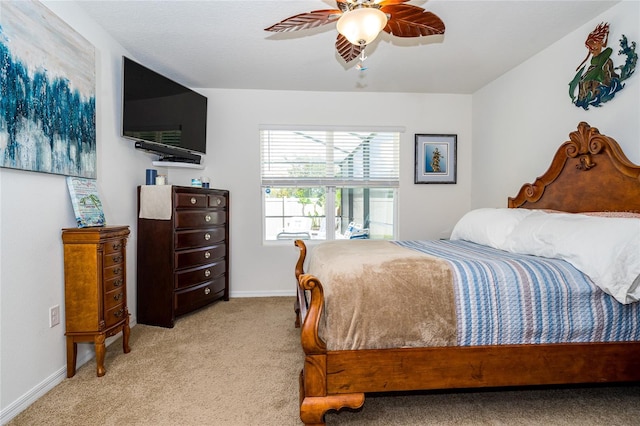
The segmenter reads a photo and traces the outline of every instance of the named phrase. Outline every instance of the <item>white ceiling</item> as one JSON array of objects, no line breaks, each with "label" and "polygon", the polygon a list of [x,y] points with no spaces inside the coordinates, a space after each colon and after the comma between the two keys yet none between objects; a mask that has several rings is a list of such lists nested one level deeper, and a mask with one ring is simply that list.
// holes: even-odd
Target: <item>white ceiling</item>
[{"label": "white ceiling", "polygon": [[[131,53],[133,59],[192,88],[273,89],[282,90],[444,93],[472,93],[619,2],[614,0],[498,1],[470,0],[413,0],[409,3],[432,11],[444,21],[446,28],[445,36],[402,39],[384,33],[366,49],[368,70],[360,71],[355,68],[357,59],[346,65],[335,51],[334,45],[337,33],[333,24],[309,30],[280,34],[263,31],[269,26],[291,15],[318,9],[336,9],[335,2],[330,0],[220,0],[195,1],[77,1],[79,6]],[[576,46],[575,54],[578,64],[585,52],[583,46]]]}]

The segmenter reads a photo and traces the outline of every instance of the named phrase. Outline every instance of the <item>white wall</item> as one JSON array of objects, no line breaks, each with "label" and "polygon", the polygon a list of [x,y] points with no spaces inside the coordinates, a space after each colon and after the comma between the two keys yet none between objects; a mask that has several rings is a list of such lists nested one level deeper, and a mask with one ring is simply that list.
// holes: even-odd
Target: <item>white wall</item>
[{"label": "white wall", "polygon": [[[436,238],[448,236],[456,219],[469,209],[471,150],[471,96],[280,92],[206,89],[200,91],[209,97],[208,153],[204,170],[161,168],[172,184],[188,185],[192,177],[210,175],[212,186],[231,190],[231,297],[294,294],[293,266],[298,254],[292,245],[262,246],[258,128],[260,124],[389,126],[406,128],[401,138],[400,238]],[[67,376],[63,313],[61,326],[48,328],[48,308],[57,304],[64,308],[63,256],[60,229],[75,225],[64,176],[5,169],[0,169],[0,343],[1,352],[0,421],[6,422]],[[120,138],[121,56],[128,53],[69,3],[52,1],[44,3],[96,47],[98,184],[108,224],[127,224],[132,228],[127,253],[128,305],[135,325],[136,305],[136,186],[144,183],[144,172],[154,157],[135,150],[132,142]],[[458,185],[413,185],[414,133],[458,133]],[[92,344],[79,344],[79,365],[93,356]]]},{"label": "white wall", "polygon": [[[231,296],[255,296],[269,294],[294,294],[293,268],[298,253],[291,243],[263,246],[262,241],[259,134],[259,124],[299,125],[382,126],[404,127],[406,131],[401,134],[400,162],[401,168],[399,234],[400,238],[438,238],[448,236],[456,220],[469,208],[471,129],[471,96],[398,94],[368,94],[309,92],[282,92],[247,90],[210,90],[201,90],[209,99],[208,153],[206,158],[207,170],[201,171],[168,169],[169,179],[172,183],[188,183],[192,177],[204,174],[211,177],[211,186],[230,190],[231,280]],[[414,137],[415,133],[458,133],[458,185],[414,185]]]},{"label": "white wall", "polygon": [[612,59],[616,67],[622,65],[626,57],[618,56],[619,40],[624,33],[630,42],[638,43],[637,54],[640,49],[640,1],[624,1],[478,91],[473,95],[473,146],[472,165],[473,185],[471,195],[471,207],[507,207],[507,196],[515,196],[524,182],[532,182],[547,169],[554,153],[563,142],[569,140],[569,133],[576,130],[579,122],[584,121],[599,129],[601,133],[616,139],[631,161],[640,165],[640,71],[636,69],[635,74],[625,81],[625,87],[611,100],[598,108],[591,107],[586,111],[573,105],[569,96],[568,85],[587,52],[584,43],[590,32],[601,22],[610,22],[609,46],[613,49]]},{"label": "white wall", "polygon": [[[0,169],[0,375],[0,401],[2,422],[6,421],[66,376],[66,356],[64,332],[64,282],[61,228],[76,226],[64,176],[7,169]],[[127,261],[129,265],[135,265],[136,183],[144,183],[144,170],[149,164],[148,157],[134,150],[119,137],[119,128],[121,85],[121,56],[127,53],[87,18],[79,14],[67,2],[45,2],[47,6],[96,47],[97,148],[98,156],[97,170],[98,185],[108,224],[126,224],[131,226],[132,238],[128,245]],[[62,311],[61,325],[49,329],[49,307],[59,304]],[[135,267],[127,270],[129,306],[135,306]],[[78,354],[81,362],[93,356],[92,344],[80,344]]]}]

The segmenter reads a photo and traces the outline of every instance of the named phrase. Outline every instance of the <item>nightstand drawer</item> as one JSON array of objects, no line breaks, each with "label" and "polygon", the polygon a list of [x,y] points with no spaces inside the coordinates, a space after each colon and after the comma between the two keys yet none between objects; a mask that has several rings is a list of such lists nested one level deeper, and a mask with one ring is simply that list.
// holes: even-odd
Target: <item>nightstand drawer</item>
[{"label": "nightstand drawer", "polygon": [[106,310],[104,319],[106,328],[114,325],[121,321],[123,321],[126,317],[127,312],[123,303],[121,303],[107,310]]},{"label": "nightstand drawer", "polygon": [[122,264],[116,264],[116,265],[105,267],[103,272],[105,281],[108,280],[115,278],[122,277],[123,275],[124,269],[124,265]]},{"label": "nightstand drawer", "polygon": [[124,277],[121,276],[107,280],[105,278],[104,285],[104,290],[105,292],[109,292],[115,289],[119,289],[123,287],[124,287],[125,282]]},{"label": "nightstand drawer", "polygon": [[113,252],[115,253],[104,254],[104,267],[108,267],[120,264],[122,264],[124,260],[124,256],[122,252]]},{"label": "nightstand drawer", "polygon": [[105,254],[117,253],[121,253],[124,246],[124,244],[122,240],[113,240],[113,239],[105,242],[104,246]]},{"label": "nightstand drawer", "polygon": [[106,292],[104,302],[105,310],[109,310],[115,306],[123,303],[125,299],[125,289],[121,287],[110,292]]}]

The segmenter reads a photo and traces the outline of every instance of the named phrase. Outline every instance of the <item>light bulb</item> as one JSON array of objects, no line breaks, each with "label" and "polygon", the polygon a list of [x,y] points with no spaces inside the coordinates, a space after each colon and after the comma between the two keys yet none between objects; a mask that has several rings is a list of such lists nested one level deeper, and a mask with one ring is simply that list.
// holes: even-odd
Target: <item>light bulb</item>
[{"label": "light bulb", "polygon": [[386,14],[377,8],[369,7],[365,7],[348,11],[342,14],[337,23],[337,29],[339,33],[346,37],[349,42],[355,45],[366,45],[373,41],[384,27],[386,26],[387,20]]}]

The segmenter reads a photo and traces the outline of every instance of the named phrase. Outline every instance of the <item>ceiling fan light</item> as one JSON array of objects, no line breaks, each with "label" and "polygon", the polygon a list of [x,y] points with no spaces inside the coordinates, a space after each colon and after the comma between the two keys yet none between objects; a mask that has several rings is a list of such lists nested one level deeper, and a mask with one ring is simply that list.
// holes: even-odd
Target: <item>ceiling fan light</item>
[{"label": "ceiling fan light", "polygon": [[346,37],[349,42],[356,45],[368,44],[374,40],[387,23],[387,15],[379,9],[374,7],[364,7],[348,11],[342,14],[337,23],[337,29],[339,33]]}]

